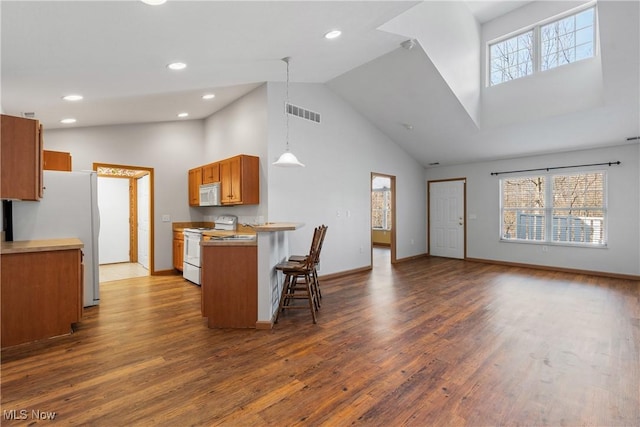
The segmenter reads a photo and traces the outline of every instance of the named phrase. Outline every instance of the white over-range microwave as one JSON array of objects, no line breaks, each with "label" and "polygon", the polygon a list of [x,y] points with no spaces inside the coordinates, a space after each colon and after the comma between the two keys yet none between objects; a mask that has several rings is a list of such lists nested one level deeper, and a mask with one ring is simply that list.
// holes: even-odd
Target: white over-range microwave
[{"label": "white over-range microwave", "polygon": [[221,206],[221,198],[220,181],[215,183],[205,184],[199,186],[199,206]]}]

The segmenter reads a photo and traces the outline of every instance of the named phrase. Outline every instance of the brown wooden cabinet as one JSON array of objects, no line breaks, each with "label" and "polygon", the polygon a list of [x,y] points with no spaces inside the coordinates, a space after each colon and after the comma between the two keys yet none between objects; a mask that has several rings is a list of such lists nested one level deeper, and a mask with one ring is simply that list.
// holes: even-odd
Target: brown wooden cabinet
[{"label": "brown wooden cabinet", "polygon": [[240,155],[189,170],[188,175],[189,189],[189,206],[199,206],[199,185],[217,182],[221,182],[221,201],[222,205],[234,205],[259,204],[259,196],[260,192],[259,183],[259,157],[246,155]]},{"label": "brown wooden cabinet", "polygon": [[203,175],[202,179],[204,184],[214,183],[220,181],[220,164],[217,162],[211,163],[202,167]]},{"label": "brown wooden cabinet", "polygon": [[80,249],[64,249],[14,253],[3,253],[1,257],[2,268],[1,273],[1,347],[5,347],[71,333],[73,323],[81,321],[83,306],[83,297],[82,255]]},{"label": "brown wooden cabinet", "polygon": [[202,183],[203,185],[203,171],[202,167],[192,169],[188,171],[188,177],[189,204],[189,206],[199,206],[199,188]]},{"label": "brown wooden cabinet", "polygon": [[208,318],[208,328],[255,328],[257,320],[257,246],[229,246],[225,245],[219,246],[204,245],[201,252],[202,256],[202,302],[201,307],[203,316]]},{"label": "brown wooden cabinet", "polygon": [[259,157],[244,155],[239,155],[234,157],[220,161],[221,203],[225,205],[254,204],[259,204]]},{"label": "brown wooden cabinet", "polygon": [[175,269],[179,271],[183,271],[184,247],[184,236],[182,232],[178,232],[174,231],[173,234],[173,264]]},{"label": "brown wooden cabinet", "polygon": [[1,133],[0,142],[1,176],[0,199],[38,200],[42,197],[43,189],[42,178],[43,162],[42,127],[37,120],[5,115],[1,115]]},{"label": "brown wooden cabinet", "polygon": [[43,170],[72,171],[72,161],[71,154],[67,152],[63,152],[47,150],[43,150]]}]

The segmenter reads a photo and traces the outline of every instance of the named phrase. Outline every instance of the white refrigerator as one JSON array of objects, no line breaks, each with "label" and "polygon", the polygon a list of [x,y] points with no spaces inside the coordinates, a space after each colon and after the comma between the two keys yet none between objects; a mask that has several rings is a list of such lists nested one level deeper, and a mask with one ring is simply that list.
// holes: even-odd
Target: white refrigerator
[{"label": "white refrigerator", "polygon": [[43,171],[43,183],[44,187],[43,198],[39,201],[13,201],[13,241],[64,238],[79,238],[84,244],[83,252],[84,272],[84,307],[99,305],[99,272],[98,241],[100,222],[97,200],[97,174],[93,172],[73,172]]}]

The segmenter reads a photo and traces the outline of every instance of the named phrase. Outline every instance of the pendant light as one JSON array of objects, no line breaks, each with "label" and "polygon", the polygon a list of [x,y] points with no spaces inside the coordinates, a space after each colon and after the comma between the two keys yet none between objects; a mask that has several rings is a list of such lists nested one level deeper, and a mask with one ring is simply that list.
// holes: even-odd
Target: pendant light
[{"label": "pendant light", "polygon": [[273,165],[281,167],[304,167],[305,165],[300,162],[293,153],[290,152],[289,147],[289,111],[288,113],[289,105],[289,56],[282,59],[286,64],[286,83],[285,106],[286,130],[286,150]]}]

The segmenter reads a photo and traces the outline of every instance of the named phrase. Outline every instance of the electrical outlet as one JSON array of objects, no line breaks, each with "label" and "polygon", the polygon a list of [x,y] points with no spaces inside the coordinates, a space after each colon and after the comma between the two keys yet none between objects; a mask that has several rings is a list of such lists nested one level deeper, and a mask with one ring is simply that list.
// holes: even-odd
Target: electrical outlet
[{"label": "electrical outlet", "polygon": [[171,219],[170,215],[165,214],[163,215],[162,216],[162,222],[170,222],[171,220]]}]

